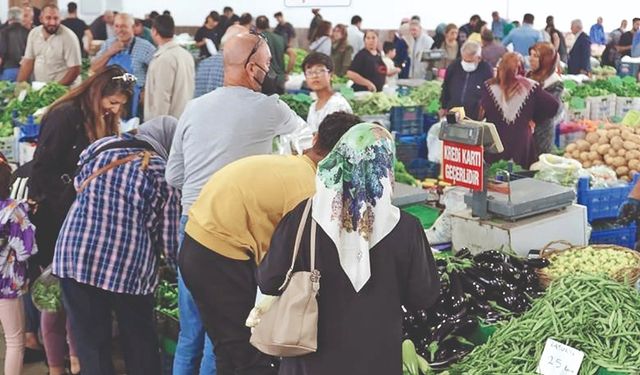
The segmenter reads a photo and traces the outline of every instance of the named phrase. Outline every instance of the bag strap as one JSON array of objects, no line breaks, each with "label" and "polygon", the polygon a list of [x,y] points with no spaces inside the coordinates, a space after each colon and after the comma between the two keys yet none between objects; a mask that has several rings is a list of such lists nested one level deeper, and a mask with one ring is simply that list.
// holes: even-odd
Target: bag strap
[{"label": "bag strap", "polygon": [[137,158],[142,158],[145,162],[142,164],[148,164],[148,161],[151,155],[150,151],[143,151],[141,152],[134,153],[122,158],[115,160],[93,172],[81,185],[77,190],[77,194],[79,194],[84,190],[85,190],[89,183],[99,176],[119,166],[134,160]]},{"label": "bag strap", "polygon": [[310,254],[310,270],[313,272],[315,269],[316,246],[316,239],[317,225],[316,221],[312,219],[311,227]]},{"label": "bag strap", "polygon": [[[285,289],[287,284],[290,280],[294,267],[298,252],[301,240],[309,213],[311,208],[311,204],[312,200],[308,199],[300,222],[298,228],[295,240],[294,247],[293,255],[291,265],[286,274],[285,280],[278,290],[281,291]],[[312,257],[312,269],[313,267],[315,252],[313,248]],[[313,246],[313,240],[312,245]]]}]

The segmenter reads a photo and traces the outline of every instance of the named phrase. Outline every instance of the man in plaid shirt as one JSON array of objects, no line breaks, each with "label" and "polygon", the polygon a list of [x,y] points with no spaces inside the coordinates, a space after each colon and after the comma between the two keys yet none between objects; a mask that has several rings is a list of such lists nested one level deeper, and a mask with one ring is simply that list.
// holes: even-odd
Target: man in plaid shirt
[{"label": "man in plaid shirt", "polygon": [[113,373],[111,349],[111,310],[115,311],[120,329],[128,374],[161,374],[157,338],[153,316],[154,304],[154,291],[158,283],[158,266],[162,253],[169,264],[175,264],[178,242],[178,231],[180,215],[180,192],[168,185],[164,177],[166,162],[177,122],[174,118],[166,116],[157,118],[140,126],[135,136],[130,134],[104,138],[93,143],[80,155],[80,170],[75,179],[75,185],[78,195],[63,225],[56,246],[53,264],[54,274],[60,277],[64,304],[72,322],[71,329],[77,344],[82,371],[91,374]]},{"label": "man in plaid shirt", "polygon": [[224,82],[224,64],[222,52],[220,52],[201,61],[197,66],[195,80],[195,91],[194,98],[196,98],[210,92],[219,87],[222,87]]}]

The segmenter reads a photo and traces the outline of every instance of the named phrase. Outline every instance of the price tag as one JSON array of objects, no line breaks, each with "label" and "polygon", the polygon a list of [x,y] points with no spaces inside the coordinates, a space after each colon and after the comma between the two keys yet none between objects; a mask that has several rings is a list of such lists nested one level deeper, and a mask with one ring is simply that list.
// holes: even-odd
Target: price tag
[{"label": "price tag", "polygon": [[546,342],[541,358],[538,365],[537,372],[543,375],[577,375],[584,357],[584,353],[583,352],[549,338]]}]

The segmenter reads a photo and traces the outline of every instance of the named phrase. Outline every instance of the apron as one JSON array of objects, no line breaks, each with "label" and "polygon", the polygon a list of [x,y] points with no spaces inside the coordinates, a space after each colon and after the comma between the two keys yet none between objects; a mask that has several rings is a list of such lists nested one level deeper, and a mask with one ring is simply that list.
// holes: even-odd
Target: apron
[{"label": "apron", "polygon": [[[134,37],[127,52],[121,52],[111,57],[107,64],[108,66],[113,65],[117,65],[121,66],[124,70],[131,74],[134,74],[133,65],[132,51],[135,44],[135,37]],[[141,90],[140,86],[136,83],[133,90],[133,95],[129,115],[125,120],[138,116],[138,112],[139,102]]]}]

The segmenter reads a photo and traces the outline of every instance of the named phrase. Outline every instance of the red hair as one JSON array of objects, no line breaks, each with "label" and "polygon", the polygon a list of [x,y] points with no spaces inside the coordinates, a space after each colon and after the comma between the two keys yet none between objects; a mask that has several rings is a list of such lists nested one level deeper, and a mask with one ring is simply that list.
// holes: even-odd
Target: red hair
[{"label": "red hair", "polygon": [[520,55],[516,53],[506,53],[502,58],[499,64],[496,77],[489,80],[488,84],[497,84],[502,90],[504,97],[507,101],[521,90],[524,89],[520,83],[518,76],[522,66]]},{"label": "red hair", "polygon": [[529,77],[537,82],[542,83],[556,71],[557,61],[557,57],[558,55],[553,45],[547,42],[538,42],[531,48],[536,51],[539,57],[539,66],[537,70],[530,72]]}]

